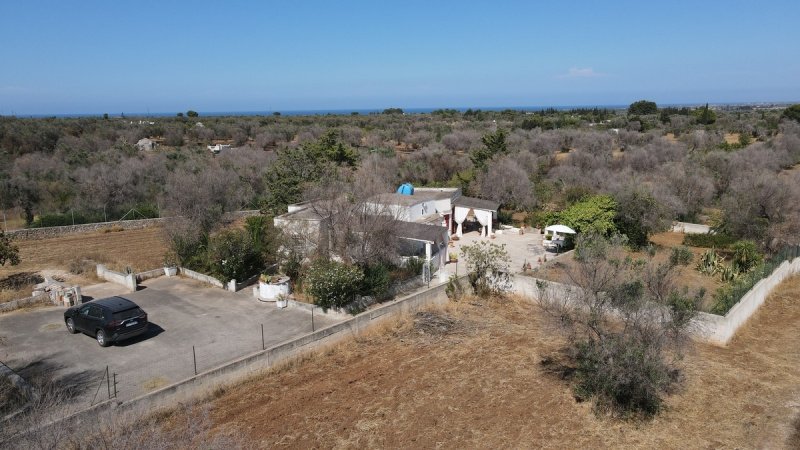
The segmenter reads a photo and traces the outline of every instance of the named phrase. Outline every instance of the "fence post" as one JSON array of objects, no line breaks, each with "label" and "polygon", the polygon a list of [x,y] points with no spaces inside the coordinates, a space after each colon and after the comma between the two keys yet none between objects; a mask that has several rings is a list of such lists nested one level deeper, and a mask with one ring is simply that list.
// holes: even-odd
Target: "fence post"
[{"label": "fence post", "polygon": [[116,373],[113,373],[113,388],[114,398],[117,398],[117,388]]},{"label": "fence post", "polygon": [[107,383],[108,399],[112,398],[111,397],[111,391],[109,373],[109,369],[107,365],[106,367],[106,371],[105,376]]},{"label": "fence post", "polygon": [[262,350],[265,350],[265,346],[264,331],[264,327],[262,323],[261,326],[261,336],[262,346]]},{"label": "fence post", "polygon": [[196,359],[195,346],[192,346],[193,355],[194,369],[194,374],[197,375],[197,366]]},{"label": "fence post", "polygon": [[314,312],[315,307],[312,304],[311,312],[311,316],[312,332],[315,332]]}]

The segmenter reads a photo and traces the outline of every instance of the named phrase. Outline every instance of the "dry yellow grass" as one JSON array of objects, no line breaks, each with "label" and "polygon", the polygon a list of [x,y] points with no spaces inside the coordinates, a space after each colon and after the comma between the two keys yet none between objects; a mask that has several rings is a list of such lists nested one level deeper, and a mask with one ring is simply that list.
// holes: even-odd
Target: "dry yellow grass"
[{"label": "dry yellow grass", "polygon": [[782,448],[797,442],[800,413],[800,304],[800,277],[782,284],[726,349],[699,344],[683,360],[687,380],[680,391],[668,397],[666,410],[650,422],[627,422],[596,416],[588,403],[576,403],[566,382],[542,370],[541,360],[563,344],[534,305],[521,300],[453,304],[430,315],[405,320],[366,337],[354,339],[326,352],[231,388],[209,400],[217,433],[242,435],[259,447],[316,448],[320,447],[489,448],[524,447],[574,448]]},{"label": "dry yellow grass", "polygon": [[[17,266],[6,265],[0,268],[0,279],[22,272],[56,273],[74,283],[87,284],[98,282],[93,278],[94,269],[90,266],[86,266],[91,270],[81,276],[69,274],[70,263],[84,259],[105,263],[111,268],[119,270],[130,267],[136,272],[160,267],[163,263],[163,258],[166,248],[162,229],[157,227],[143,229],[109,232],[100,232],[75,234],[46,239],[13,241],[20,249],[21,264]],[[0,291],[0,302],[30,295],[30,286],[18,291]]]}]

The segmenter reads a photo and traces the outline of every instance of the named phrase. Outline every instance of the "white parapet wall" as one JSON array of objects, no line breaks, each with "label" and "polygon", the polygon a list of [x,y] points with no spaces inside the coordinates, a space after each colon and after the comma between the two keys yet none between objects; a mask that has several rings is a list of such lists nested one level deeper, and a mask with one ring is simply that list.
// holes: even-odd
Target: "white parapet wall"
[{"label": "white parapet wall", "polygon": [[97,264],[96,269],[98,278],[124,286],[132,292],[136,292],[138,283],[136,279],[136,275],[132,273],[125,274],[107,269],[103,264]]},{"label": "white parapet wall", "polygon": [[[701,312],[693,319],[688,328],[690,333],[698,339],[717,345],[727,345],[739,328],[745,324],[764,302],[769,295],[777,286],[788,278],[800,272],[800,258],[795,258],[792,262],[785,261],[769,276],[761,280],[736,303],[725,316],[718,315]],[[576,293],[577,287],[556,282],[541,280],[523,275],[515,275],[513,286],[514,292],[525,297],[538,301],[543,293],[553,299],[568,299]],[[540,291],[540,286],[546,290]]]},{"label": "white parapet wall", "polygon": [[226,289],[226,285],[218,279],[208,275],[193,271],[184,267],[180,267],[179,270],[180,275],[206,283],[221,288]]},{"label": "white parapet wall", "polygon": [[800,258],[795,258],[792,262],[785,261],[769,276],[761,280],[742,297],[728,312],[725,316],[701,313],[695,318],[690,326],[690,330],[697,336],[707,341],[720,345],[725,345],[730,341],[737,331],[758,309],[764,302],[771,292],[781,283],[793,275],[800,273]]}]

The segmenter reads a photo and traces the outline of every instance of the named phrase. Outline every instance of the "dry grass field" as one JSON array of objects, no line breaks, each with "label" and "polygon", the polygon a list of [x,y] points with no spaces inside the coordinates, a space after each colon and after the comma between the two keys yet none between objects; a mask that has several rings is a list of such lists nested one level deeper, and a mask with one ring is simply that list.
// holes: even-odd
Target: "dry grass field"
[{"label": "dry grass field", "polygon": [[[624,421],[594,414],[590,403],[577,403],[566,382],[543,368],[541,361],[564,344],[534,304],[519,299],[452,303],[446,307],[417,314],[286,367],[256,377],[235,387],[218,391],[208,403],[216,434],[239,436],[261,448],[333,448],[374,447],[397,448],[504,448],[508,447],[593,448],[796,448],[800,440],[800,310],[800,276],[783,283],[726,349],[697,343],[682,361],[686,379],[682,388],[668,397],[666,410],[651,421]],[[175,412],[167,423],[181,423],[184,412]]]},{"label": "dry grass field", "polygon": [[[145,229],[121,231],[85,233],[68,235],[46,239],[13,241],[20,249],[21,264],[14,266],[7,265],[0,268],[0,282],[15,274],[26,272],[60,277],[70,282],[81,284],[89,284],[96,283],[93,264],[97,262],[104,263],[110,268],[118,270],[130,267],[136,272],[161,267],[166,249],[162,228],[154,227]],[[27,285],[17,289],[7,289],[0,291],[0,301],[29,296],[32,286]]]}]

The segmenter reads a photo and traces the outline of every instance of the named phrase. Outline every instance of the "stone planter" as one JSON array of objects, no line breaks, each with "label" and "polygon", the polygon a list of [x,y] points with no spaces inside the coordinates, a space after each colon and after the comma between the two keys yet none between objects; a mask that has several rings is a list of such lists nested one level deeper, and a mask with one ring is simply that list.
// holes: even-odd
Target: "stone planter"
[{"label": "stone planter", "polygon": [[164,270],[165,276],[169,277],[177,275],[177,267],[164,267]]},{"label": "stone planter", "polygon": [[278,297],[280,298],[276,299],[276,307],[281,308],[286,308],[288,305],[288,298],[284,297]]},{"label": "stone planter", "polygon": [[289,283],[290,279],[288,276],[282,276],[276,280],[264,281],[259,281],[258,286],[258,296],[261,301],[273,301],[277,299],[279,295],[288,296],[290,292],[290,287]]}]

